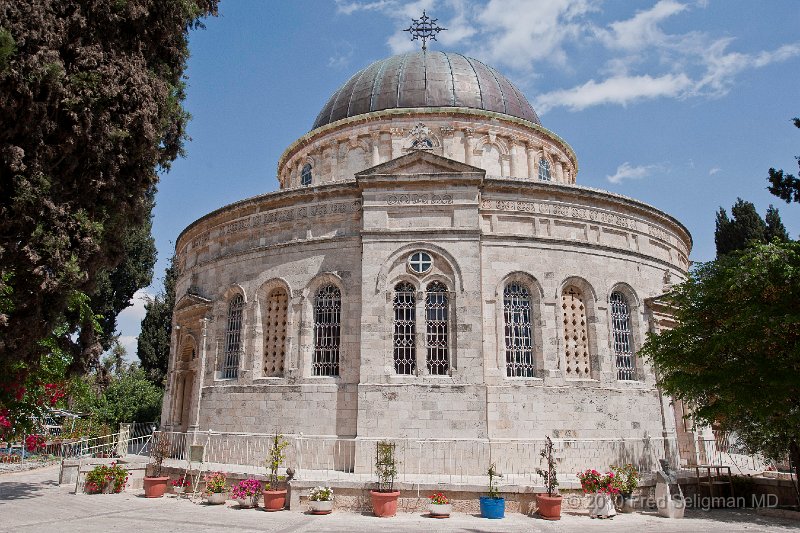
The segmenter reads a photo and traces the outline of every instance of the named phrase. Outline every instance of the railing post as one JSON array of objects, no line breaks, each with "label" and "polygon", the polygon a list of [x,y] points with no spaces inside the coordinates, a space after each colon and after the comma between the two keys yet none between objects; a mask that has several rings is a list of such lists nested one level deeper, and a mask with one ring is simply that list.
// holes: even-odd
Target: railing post
[{"label": "railing post", "polygon": [[124,457],[128,452],[128,447],[131,433],[132,423],[120,423],[119,431],[119,435],[116,448],[116,455],[120,457]]}]

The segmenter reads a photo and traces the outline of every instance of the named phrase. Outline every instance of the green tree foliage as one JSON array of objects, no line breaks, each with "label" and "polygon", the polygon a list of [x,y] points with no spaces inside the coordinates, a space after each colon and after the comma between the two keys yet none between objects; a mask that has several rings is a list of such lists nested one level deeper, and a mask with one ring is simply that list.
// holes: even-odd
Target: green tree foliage
[{"label": "green tree foliage", "polygon": [[[98,272],[112,273],[124,256],[128,235],[148,219],[150,196],[159,176],[182,151],[188,114],[183,110],[184,86],[182,78],[188,56],[188,30],[200,26],[200,18],[216,14],[218,0],[42,0],[34,2],[3,2],[0,11],[0,235],[0,373],[8,377],[20,360],[32,372],[48,348],[41,341],[59,331],[58,345],[76,359],[89,355],[74,345],[75,329],[59,330],[62,323],[76,323],[68,308],[76,293],[95,294]],[[0,390],[0,409],[10,399]]]},{"label": "green tree foliage", "polygon": [[172,325],[172,315],[175,302],[175,286],[177,274],[173,256],[165,273],[163,291],[144,305],[146,313],[141,324],[141,331],[138,339],[137,352],[141,365],[153,383],[163,387],[166,375],[168,363]]},{"label": "green tree foliage", "polygon": [[[117,318],[120,312],[130,306],[130,301],[137,290],[150,285],[157,253],[154,240],[151,234],[152,223],[150,214],[141,224],[131,228],[130,232],[125,236],[122,260],[115,268],[98,272],[95,289],[90,298],[90,305],[95,315],[99,316],[100,330],[80,325],[79,346],[80,351],[86,357],[77,358],[72,369],[84,374],[90,367],[96,367],[100,353],[111,349],[116,340]],[[154,205],[152,194],[148,209],[148,214]]]},{"label": "green tree foliage", "polygon": [[771,205],[768,208],[765,219],[766,224],[765,235],[765,242],[771,242],[776,239],[781,242],[787,242],[791,240],[787,231],[781,219],[777,208]]},{"label": "green tree foliage", "polygon": [[[780,198],[788,203],[793,202],[800,202],[800,179],[789,173],[784,173],[783,169],[777,170],[770,167],[769,172],[768,181],[770,185],[768,189],[770,193]],[[795,127],[800,128],[800,118],[795,117],[793,120]],[[800,166],[800,157],[796,157],[797,161]]]},{"label": "green tree foliage", "polygon": [[723,429],[736,432],[752,452],[761,452],[773,458],[784,457],[791,452],[796,467],[800,468],[800,298],[800,242],[759,244],[694,267],[687,281],[675,287],[668,297],[674,305],[678,325],[672,330],[649,336],[639,354],[652,360],[659,376],[659,384],[668,393],[692,406],[694,420],[706,424],[719,424]]},{"label": "green tree foliage", "polygon": [[718,257],[743,249],[754,242],[768,242],[775,238],[784,241],[788,241],[789,237],[779,215],[778,209],[770,205],[768,209],[766,222],[758,213],[753,203],[738,198],[736,203],[732,206],[731,211],[732,218],[729,219],[726,210],[720,207],[716,217],[715,239],[716,249]]}]

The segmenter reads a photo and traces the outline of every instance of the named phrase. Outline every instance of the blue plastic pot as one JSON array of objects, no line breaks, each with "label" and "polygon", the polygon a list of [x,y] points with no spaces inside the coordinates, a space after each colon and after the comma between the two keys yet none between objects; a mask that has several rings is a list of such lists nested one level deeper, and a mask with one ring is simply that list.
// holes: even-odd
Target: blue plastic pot
[{"label": "blue plastic pot", "polygon": [[486,496],[480,496],[480,508],[482,517],[490,519],[500,519],[504,518],[505,502],[504,498],[497,498],[497,499]]}]

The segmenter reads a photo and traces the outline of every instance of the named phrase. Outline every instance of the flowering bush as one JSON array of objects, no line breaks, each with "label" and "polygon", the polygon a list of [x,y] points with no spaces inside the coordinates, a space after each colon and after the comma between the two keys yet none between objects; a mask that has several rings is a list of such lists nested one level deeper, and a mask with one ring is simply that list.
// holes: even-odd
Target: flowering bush
[{"label": "flowering bush", "polygon": [[309,501],[331,501],[333,498],[333,491],[331,487],[323,486],[319,486],[309,490]]},{"label": "flowering bush", "polygon": [[450,504],[449,500],[442,492],[432,494],[429,498],[432,504],[441,505]]},{"label": "flowering bush", "polygon": [[226,475],[222,472],[216,471],[218,472],[212,472],[204,476],[204,480],[206,485],[205,492],[208,493],[222,493],[227,490],[226,479]]},{"label": "flowering bush", "polygon": [[110,486],[112,492],[117,493],[121,492],[124,488],[127,482],[129,473],[127,469],[113,462],[109,465],[98,465],[86,475],[84,489],[86,493],[95,494],[101,492]]},{"label": "flowering bush", "polygon": [[594,493],[619,494],[620,490],[617,478],[613,472],[600,473],[596,470],[592,469],[588,469],[584,472],[578,473],[577,476],[580,480],[584,493]]},{"label": "flowering bush", "polygon": [[25,449],[31,452],[34,452],[45,447],[46,440],[43,435],[34,434],[26,435],[25,442]]},{"label": "flowering bush", "polygon": [[231,494],[234,499],[248,499],[260,493],[262,489],[261,483],[257,480],[253,478],[248,478],[233,485]]},{"label": "flowering bush", "polygon": [[171,481],[172,486],[175,487],[186,487],[191,486],[191,480],[186,478],[185,476],[178,479],[174,480]]},{"label": "flowering bush", "polygon": [[627,495],[632,494],[634,490],[638,487],[638,478],[639,474],[635,467],[631,464],[627,464],[623,466],[612,465],[611,468],[615,476],[615,482],[618,487],[620,492]]}]

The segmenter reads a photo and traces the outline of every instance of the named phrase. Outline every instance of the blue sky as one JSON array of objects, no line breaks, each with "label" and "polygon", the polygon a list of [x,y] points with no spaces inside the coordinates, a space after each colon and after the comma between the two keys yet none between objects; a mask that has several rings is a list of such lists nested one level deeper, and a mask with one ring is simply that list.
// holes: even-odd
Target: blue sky
[{"label": "blue sky", "polygon": [[155,280],[118,319],[123,344],[133,356],[143,310],[143,298],[160,290],[164,267],[180,231],[197,218],[225,204],[277,189],[276,168],[278,157],[291,142],[308,131],[327,98],[355,72],[373,61],[417,47],[402,30],[425,9],[447,29],[430,48],[463,53],[488,63],[507,75],[527,96],[545,125],[572,145],[580,162],[577,183],[634,197],[672,214],[687,226],[694,237],[693,261],[714,259],[714,215],[720,206],[729,209],[739,196],[755,203],[762,216],[770,202],[779,208],[785,225],[795,239],[800,231],[800,204],[788,205],[766,192],[767,169],[776,167],[797,173],[796,155],[800,155],[800,132],[789,120],[800,114],[800,35],[797,31],[800,5],[796,0],[660,0],[635,1],[567,0],[431,0],[409,1],[294,0],[287,2],[252,0],[221,0],[220,15],[191,35],[186,107],[192,115],[186,154],[160,182],[153,227],[159,254]]}]

